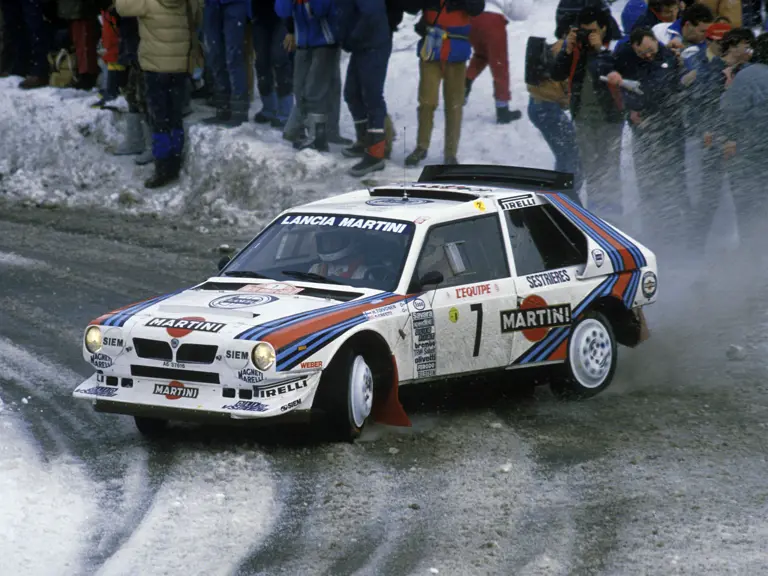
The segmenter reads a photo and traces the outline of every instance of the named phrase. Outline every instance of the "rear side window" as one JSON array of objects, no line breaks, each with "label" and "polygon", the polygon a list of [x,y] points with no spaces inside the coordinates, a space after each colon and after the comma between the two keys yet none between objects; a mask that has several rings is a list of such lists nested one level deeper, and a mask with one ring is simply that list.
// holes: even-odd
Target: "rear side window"
[{"label": "rear side window", "polygon": [[510,238],[518,276],[524,276],[549,270],[585,264],[587,259],[587,242],[581,232],[558,211],[549,204],[505,211]]},{"label": "rear side window", "polygon": [[414,281],[429,272],[438,271],[443,274],[444,280],[440,287],[447,287],[480,282],[509,277],[510,273],[498,215],[493,214],[436,226],[431,228],[427,234],[416,268]]}]

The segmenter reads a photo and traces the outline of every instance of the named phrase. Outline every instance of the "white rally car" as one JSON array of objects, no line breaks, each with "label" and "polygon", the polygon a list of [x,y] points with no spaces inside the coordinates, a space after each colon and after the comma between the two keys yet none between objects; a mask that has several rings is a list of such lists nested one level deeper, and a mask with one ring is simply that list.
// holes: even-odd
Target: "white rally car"
[{"label": "white rally car", "polygon": [[74,397],[91,400],[98,411],[133,415],[142,434],[161,434],[169,420],[242,419],[281,419],[320,416],[338,438],[356,438],[368,418],[393,425],[410,425],[397,397],[400,385],[504,370],[512,383],[517,369],[553,365],[552,391],[584,398],[609,386],[617,364],[617,344],[633,347],[648,336],[640,308],[656,300],[657,268],[654,253],[583,208],[568,189],[571,175],[525,168],[462,165],[426,167],[418,182],[360,190],[285,210],[230,261],[221,263],[219,274],[195,286],[119,309],[91,321],[84,332],[83,354],[97,372],[74,390]]}]

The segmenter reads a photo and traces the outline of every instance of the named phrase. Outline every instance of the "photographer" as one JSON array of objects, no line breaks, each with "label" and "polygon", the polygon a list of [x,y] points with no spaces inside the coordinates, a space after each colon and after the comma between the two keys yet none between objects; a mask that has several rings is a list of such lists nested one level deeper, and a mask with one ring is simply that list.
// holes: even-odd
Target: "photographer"
[{"label": "photographer", "polygon": [[615,219],[621,215],[621,191],[619,185],[619,164],[623,121],[620,93],[601,81],[600,77],[614,69],[613,58],[607,47],[611,39],[609,18],[604,11],[589,6],[580,12],[575,26],[568,33],[562,48],[556,57],[551,76],[554,81],[568,81],[570,96],[569,106],[576,129],[576,139],[583,165],[584,175],[587,185],[589,207],[599,215]]}]

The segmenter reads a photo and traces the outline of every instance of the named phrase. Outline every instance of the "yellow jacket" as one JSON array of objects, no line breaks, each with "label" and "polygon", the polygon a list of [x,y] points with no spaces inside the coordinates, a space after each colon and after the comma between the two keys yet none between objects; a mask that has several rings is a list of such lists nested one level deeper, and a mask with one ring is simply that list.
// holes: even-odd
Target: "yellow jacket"
[{"label": "yellow jacket", "polygon": [[202,19],[201,0],[116,0],[115,7],[121,17],[138,17],[140,39],[139,52],[139,62],[143,71],[164,73],[191,73],[199,63],[200,53],[196,30]]},{"label": "yellow jacket", "polygon": [[716,17],[724,17],[728,18],[732,27],[742,27],[742,9],[741,0],[699,0],[700,3],[706,5],[712,10]]},{"label": "yellow jacket", "polygon": [[[568,81],[558,82],[551,79],[536,86],[530,85],[526,86],[531,97],[538,100],[549,102],[557,102],[563,109],[568,108],[569,104]],[[560,52],[563,42],[561,39],[552,46],[552,52],[555,56]]]}]

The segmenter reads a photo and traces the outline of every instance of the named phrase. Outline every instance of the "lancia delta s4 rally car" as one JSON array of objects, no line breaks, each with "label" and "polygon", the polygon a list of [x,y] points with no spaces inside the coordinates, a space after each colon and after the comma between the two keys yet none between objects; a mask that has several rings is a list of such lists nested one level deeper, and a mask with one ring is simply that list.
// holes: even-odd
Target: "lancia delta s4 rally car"
[{"label": "lancia delta s4 rally car", "polygon": [[514,382],[516,370],[551,365],[550,385],[555,393],[579,397],[592,396],[610,385],[617,363],[617,345],[635,346],[647,336],[641,308],[656,300],[657,268],[654,253],[582,207],[573,193],[571,175],[525,168],[462,165],[426,167],[418,182],[357,191],[314,202],[281,213],[229,262],[221,262],[218,275],[192,287],[124,307],[93,320],[84,331],[83,354],[96,372],[73,391],[75,397],[92,401],[98,411],[133,415],[142,434],[161,434],[168,420],[319,418],[338,438],[355,439],[368,419],[396,425],[410,425],[398,399],[398,387],[436,379],[472,376],[497,370]]}]

